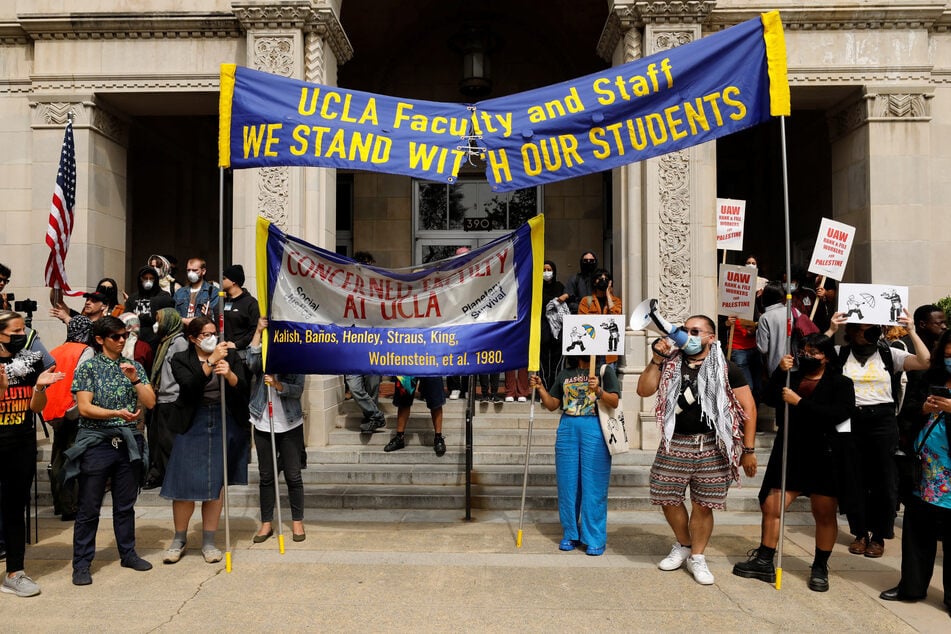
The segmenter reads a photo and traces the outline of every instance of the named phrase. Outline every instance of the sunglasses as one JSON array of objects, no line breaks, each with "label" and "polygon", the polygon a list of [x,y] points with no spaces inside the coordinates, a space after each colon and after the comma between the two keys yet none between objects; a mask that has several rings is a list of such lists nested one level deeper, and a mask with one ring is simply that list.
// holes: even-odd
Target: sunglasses
[{"label": "sunglasses", "polygon": [[688,334],[692,336],[698,336],[702,334],[712,334],[710,331],[702,330],[698,328],[692,328],[688,330],[687,329]]},{"label": "sunglasses", "polygon": [[9,278],[0,277],[0,284],[6,284],[9,282]]},{"label": "sunglasses", "polygon": [[124,340],[128,339],[128,333],[124,332],[118,332],[105,336],[114,341]]}]

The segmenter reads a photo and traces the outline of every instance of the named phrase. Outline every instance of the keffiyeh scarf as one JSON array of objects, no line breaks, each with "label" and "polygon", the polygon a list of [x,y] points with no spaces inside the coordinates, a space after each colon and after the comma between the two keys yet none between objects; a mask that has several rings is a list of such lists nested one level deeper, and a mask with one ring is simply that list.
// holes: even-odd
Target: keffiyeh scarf
[{"label": "keffiyeh scarf", "polygon": [[[727,362],[722,352],[719,342],[714,342],[700,368],[698,375],[698,387],[702,416],[716,433],[718,449],[730,462],[734,480],[739,478],[738,466],[742,453],[743,441],[741,431],[746,415],[729,384]],[[677,400],[680,394],[682,359],[682,353],[678,352],[665,361],[661,374],[655,411],[657,421],[667,451],[675,428]]]}]

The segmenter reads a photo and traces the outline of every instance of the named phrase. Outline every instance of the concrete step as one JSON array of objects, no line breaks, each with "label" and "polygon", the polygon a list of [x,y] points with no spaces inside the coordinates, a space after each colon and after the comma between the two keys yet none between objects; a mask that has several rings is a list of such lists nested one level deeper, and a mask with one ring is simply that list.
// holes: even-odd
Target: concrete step
[{"label": "concrete step", "polygon": [[[441,485],[313,484],[305,486],[305,508],[364,509],[462,509],[465,505],[465,485]],[[516,510],[520,508],[521,486],[507,486],[472,484],[473,508],[499,510]],[[608,506],[610,510],[619,511],[647,510],[652,508],[648,488],[641,486],[612,486],[609,491]],[[552,485],[528,485],[526,492],[526,508],[551,510],[557,508],[557,488]],[[759,508],[757,497],[758,487],[735,487],[731,489],[727,502],[730,511],[757,512]],[[259,490],[257,485],[229,487],[229,504],[236,509],[253,509],[259,507]],[[168,506],[171,502],[160,497],[158,490],[141,491],[136,504],[139,508]],[[792,512],[808,512],[808,500],[801,498],[790,507]],[[51,505],[48,490],[39,490],[38,499],[41,508]],[[286,496],[282,492],[282,507],[288,509]],[[107,494],[105,502],[111,501]]]}]

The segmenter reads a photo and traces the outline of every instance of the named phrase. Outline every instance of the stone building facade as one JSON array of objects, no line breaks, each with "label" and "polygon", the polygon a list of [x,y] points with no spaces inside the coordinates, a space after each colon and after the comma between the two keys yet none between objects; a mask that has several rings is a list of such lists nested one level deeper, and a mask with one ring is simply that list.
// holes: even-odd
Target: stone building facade
[{"label": "stone building facade", "polygon": [[[747,0],[571,0],[458,3],[430,0],[390,3],[354,0],[0,0],[0,227],[1,261],[13,268],[16,297],[45,298],[42,269],[48,255],[43,239],[63,127],[70,112],[74,116],[79,176],[77,222],[68,261],[71,283],[86,289],[108,274],[131,292],[132,275],[152,252],[205,256],[213,276],[217,272],[219,186],[225,191],[225,260],[244,263],[253,294],[254,222],[259,212],[305,241],[343,251],[370,250],[384,267],[408,266],[461,244],[477,244],[511,228],[502,225],[481,233],[427,226],[420,219],[421,185],[405,177],[318,169],[276,168],[220,174],[215,166],[218,68],[225,61],[304,80],[411,98],[461,102],[459,36],[474,24],[484,31],[483,52],[491,57],[491,97],[563,81],[671,48],[777,8],[785,26],[793,112],[786,125],[794,262],[809,257],[820,217],[831,217],[859,228],[845,280],[908,285],[914,306],[948,295],[942,255],[951,238],[943,210],[951,179],[951,5],[942,0],[755,2]],[[747,245],[777,274],[783,251],[780,125],[778,121],[728,138],[608,172],[548,185],[533,193],[538,209],[546,214],[546,256],[557,261],[563,281],[575,272],[581,252],[592,248],[614,273],[615,285],[630,310],[641,298],[656,297],[671,322],[714,309],[718,260],[714,237],[714,199],[719,196],[748,200]],[[653,445],[653,424],[632,388],[646,358],[646,333],[629,331],[622,365],[625,409],[643,412],[634,435],[636,444]],[[343,390],[337,377],[312,377],[308,393],[308,442],[325,444]],[[50,344],[63,339],[63,328],[46,318],[43,300],[35,324]],[[479,208],[479,170],[472,168],[464,197]]]}]

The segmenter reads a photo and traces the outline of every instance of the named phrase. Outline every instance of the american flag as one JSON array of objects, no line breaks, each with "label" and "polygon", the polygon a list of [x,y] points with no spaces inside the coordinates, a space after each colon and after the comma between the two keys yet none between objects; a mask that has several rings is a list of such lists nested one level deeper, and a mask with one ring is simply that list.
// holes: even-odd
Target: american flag
[{"label": "american flag", "polygon": [[53,195],[46,240],[50,253],[45,271],[46,285],[51,288],[58,288],[68,295],[80,295],[82,291],[71,291],[66,278],[65,261],[74,224],[74,215],[76,191],[76,166],[72,122],[68,121],[66,128]]}]

